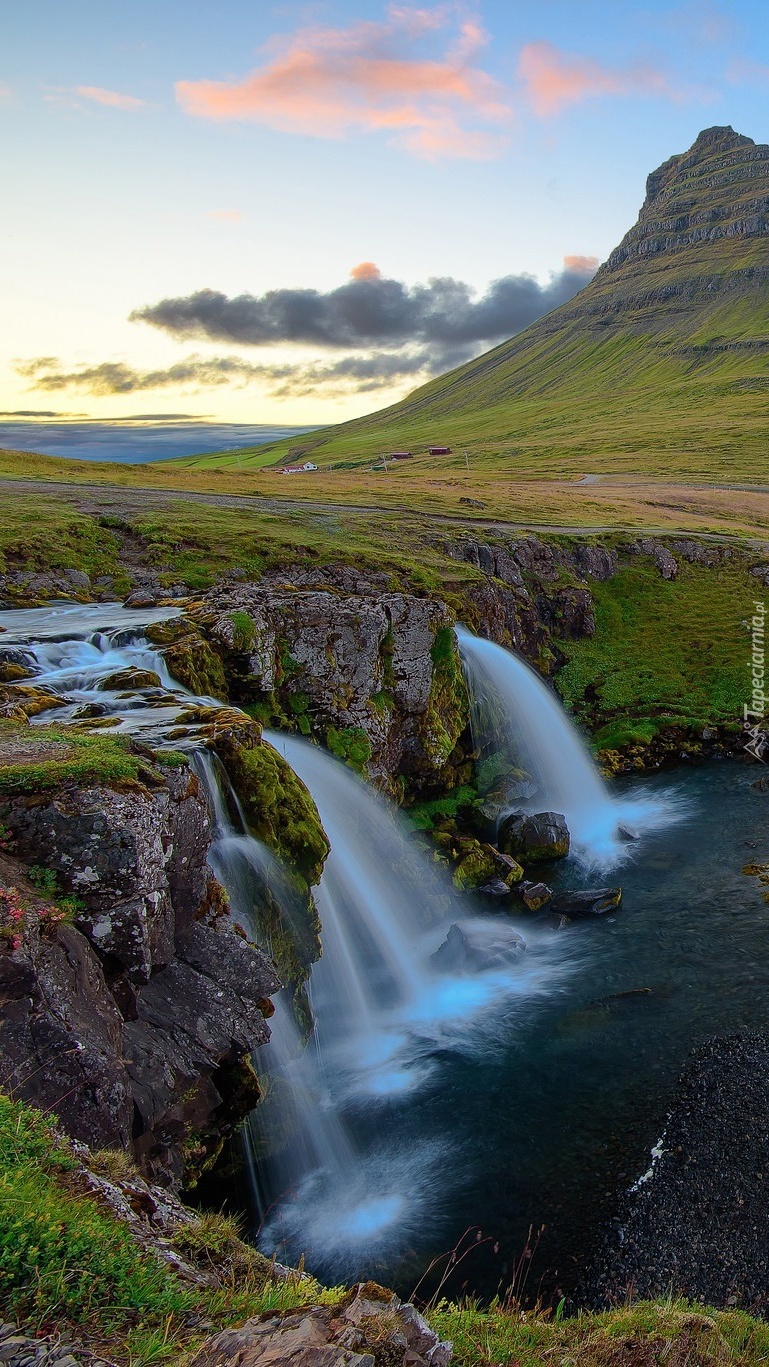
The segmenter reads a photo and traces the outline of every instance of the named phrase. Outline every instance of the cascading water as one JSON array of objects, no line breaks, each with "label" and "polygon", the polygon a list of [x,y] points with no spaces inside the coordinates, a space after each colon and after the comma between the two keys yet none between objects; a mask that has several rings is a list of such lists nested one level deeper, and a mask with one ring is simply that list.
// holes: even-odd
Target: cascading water
[{"label": "cascading water", "polygon": [[503,757],[509,768],[523,769],[526,778],[514,800],[503,803],[502,810],[557,811],[565,816],[572,838],[572,852],[586,864],[609,868],[628,856],[629,848],[620,828],[634,835],[678,820],[685,810],[675,794],[649,796],[629,794],[618,800],[610,795],[585,745],[554,693],[532,668],[511,651],[458,627],[456,633],[470,697],[473,739],[483,758]]},{"label": "cascading water", "polygon": [[[550,996],[576,961],[561,937],[527,928],[527,947],[510,919],[481,915],[417,846],[401,816],[338,761],[295,736],[267,736],[309,788],[332,846],[316,896],[323,926],[323,955],[313,971],[309,988],[316,1029],[305,1049],[289,1006],[278,997],[270,1045],[258,1053],[257,1064],[268,1073],[267,1098],[249,1121],[248,1138],[261,1219],[260,1242],[265,1249],[293,1259],[304,1253],[326,1273],[355,1275],[384,1257],[392,1259],[410,1238],[439,1222],[452,1168],[441,1137],[415,1138],[409,1116],[440,1093],[442,1071],[448,1057],[485,1058],[507,1048],[537,995]],[[169,678],[162,656],[149,646],[141,627],[174,614],[166,610],[131,615],[117,605],[14,614],[15,640],[22,644],[36,684],[63,699],[56,720],[78,720],[97,711],[118,729],[163,744],[190,707],[199,701]],[[278,902],[286,922],[303,914],[290,880],[268,851],[251,836],[220,760],[196,744],[193,724],[183,742],[210,798],[216,829],[209,861],[230,897],[233,916],[260,940],[254,909],[266,895]],[[109,675],[132,667],[156,673],[160,687],[112,687]],[[371,1119],[379,1107],[388,1124],[385,1132]],[[446,958],[447,929],[459,927]]]},{"label": "cascading water", "polygon": [[[399,1140],[397,1118],[440,1086],[440,1065],[447,1052],[488,1052],[508,1042],[524,1003],[529,1010],[535,995],[553,990],[568,970],[562,947],[550,936],[527,933],[528,951],[521,959],[522,941],[511,921],[478,915],[412,840],[397,811],[330,755],[295,737],[266,735],[311,791],[331,846],[316,897],[323,927],[323,954],[311,973],[311,999],[317,1028],[312,1046],[281,1069],[282,1082],[291,1084],[291,1105],[300,1116],[322,1095],[321,1109],[311,1115],[335,1115],[341,1151],[326,1153],[324,1166],[308,1169],[287,1200],[278,1201],[263,1231],[263,1246],[269,1251],[312,1251],[314,1263],[336,1274],[353,1271],[402,1245],[414,1229],[424,1229],[437,1190],[446,1191],[451,1164],[441,1144]],[[433,957],[454,922],[473,947],[473,959],[447,969]],[[372,1140],[369,1117],[366,1144],[355,1147],[359,1117],[378,1106],[386,1107],[389,1137]],[[269,1106],[257,1108],[251,1123],[264,1148],[270,1145]]]},{"label": "cascading water", "polygon": [[[120,604],[60,604],[47,609],[18,610],[0,614],[5,629],[1,642],[21,654],[32,673],[22,684],[30,684],[63,701],[52,711],[44,710],[32,719],[33,723],[86,723],[95,717],[111,721],[114,731],[163,744],[168,730],[188,705],[200,701],[170,677],[163,656],[149,644],[144,633],[148,626],[179,615],[179,608],[127,610]],[[105,687],[112,675],[130,669],[149,671],[158,676],[159,686],[132,688],[128,681],[117,687]]]}]

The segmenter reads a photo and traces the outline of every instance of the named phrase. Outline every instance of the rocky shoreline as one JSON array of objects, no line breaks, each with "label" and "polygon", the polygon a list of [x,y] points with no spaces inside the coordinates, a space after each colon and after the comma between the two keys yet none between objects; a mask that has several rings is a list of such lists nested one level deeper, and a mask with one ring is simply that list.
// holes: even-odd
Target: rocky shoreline
[{"label": "rocky shoreline", "polygon": [[590,1309],[620,1303],[629,1296],[646,1300],[672,1293],[721,1308],[736,1307],[765,1318],[769,1313],[769,1240],[765,1218],[769,1196],[769,1034],[742,1033],[712,1039],[694,1051],[683,1070],[663,1133],[652,1154],[649,1169],[624,1196],[596,1261],[585,1271],[575,1300]]}]

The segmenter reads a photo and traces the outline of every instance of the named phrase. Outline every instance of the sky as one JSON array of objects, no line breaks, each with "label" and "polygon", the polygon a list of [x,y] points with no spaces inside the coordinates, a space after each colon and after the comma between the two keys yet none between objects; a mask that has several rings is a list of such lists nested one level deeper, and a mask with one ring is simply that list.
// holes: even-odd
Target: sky
[{"label": "sky", "polygon": [[769,13],[764,0],[636,0],[486,0],[407,4],[404,0],[195,0],[134,0],[127,6],[96,0],[0,0],[0,129],[4,190],[0,271],[6,320],[0,339],[0,418],[18,415],[106,420],[182,414],[217,422],[305,424],[341,421],[392,403],[418,384],[508,337],[580,289],[637,218],[648,173],[712,124],[728,124],[759,142],[769,141]]}]

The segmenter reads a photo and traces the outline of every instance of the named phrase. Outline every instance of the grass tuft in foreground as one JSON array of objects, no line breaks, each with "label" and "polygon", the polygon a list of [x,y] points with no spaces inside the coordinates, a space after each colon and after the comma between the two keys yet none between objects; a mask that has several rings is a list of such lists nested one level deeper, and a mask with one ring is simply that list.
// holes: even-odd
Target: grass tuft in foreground
[{"label": "grass tuft in foreground", "polygon": [[[155,1362],[184,1367],[207,1334],[266,1312],[314,1304],[336,1305],[344,1289],[325,1289],[300,1271],[286,1281],[273,1281],[267,1261],[241,1239],[236,1222],[211,1212],[178,1232],[172,1243],[181,1257],[214,1276],[216,1288],[181,1281],[168,1265],[134,1243],[125,1226],[82,1185],[77,1157],[46,1116],[0,1093],[0,1317],[23,1324],[32,1334],[66,1330],[125,1367],[146,1367]],[[443,1299],[427,1311],[430,1323],[442,1338],[453,1340],[456,1367],[701,1367],[752,1367],[769,1362],[769,1325],[738,1310],[722,1312],[672,1299],[625,1306],[608,1312],[573,1317],[496,1302],[485,1308],[469,1299],[456,1304]],[[132,1177],[132,1165],[124,1155],[94,1154],[93,1169],[114,1182]]]}]

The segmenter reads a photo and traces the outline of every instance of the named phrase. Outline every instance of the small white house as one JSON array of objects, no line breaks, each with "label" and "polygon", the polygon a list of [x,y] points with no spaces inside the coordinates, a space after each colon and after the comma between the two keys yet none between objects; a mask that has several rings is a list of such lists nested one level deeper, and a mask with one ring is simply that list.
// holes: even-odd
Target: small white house
[{"label": "small white house", "polygon": [[282,468],[281,473],[286,474],[302,473],[317,470],[318,466],[311,462],[307,462],[300,466],[287,466]]}]

